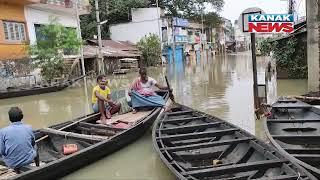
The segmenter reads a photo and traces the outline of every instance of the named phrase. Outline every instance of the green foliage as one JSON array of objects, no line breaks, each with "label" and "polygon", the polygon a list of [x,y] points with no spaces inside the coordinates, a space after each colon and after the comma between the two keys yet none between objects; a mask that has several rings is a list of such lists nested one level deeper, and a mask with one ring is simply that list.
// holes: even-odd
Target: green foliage
[{"label": "green foliage", "polygon": [[67,28],[57,23],[56,19],[50,19],[50,24],[46,25],[40,27],[40,31],[41,37],[38,37],[37,44],[33,45],[30,45],[29,49],[29,53],[32,59],[32,65],[36,68],[40,68],[42,75],[45,80],[50,81],[54,78],[61,77],[64,72],[64,62],[63,55],[65,51],[70,52],[77,53],[77,51],[80,47],[82,43],[77,37],[77,33],[75,29]]},{"label": "green foliage", "polygon": [[[130,18],[131,8],[140,8],[147,7],[148,5],[148,1],[146,0],[99,0],[100,18],[101,21],[109,20],[107,21],[109,22],[101,26],[101,33],[102,39],[108,39],[110,35],[109,32],[109,25],[119,23],[126,22],[130,21]],[[95,6],[95,0],[90,0],[90,4],[92,8],[90,14],[80,16],[81,22],[82,35],[83,39],[92,39],[94,35],[97,35],[97,26]]]},{"label": "green foliage", "polygon": [[285,69],[288,72],[289,78],[306,78],[307,76],[307,63],[304,59],[305,55],[305,50],[306,46],[299,46],[299,44],[297,38],[293,37],[292,37],[287,40],[276,41],[272,42],[268,39],[261,42],[260,45],[260,50],[263,56],[264,55],[270,55],[271,51],[272,53],[272,58],[276,60],[277,68],[281,69]]},{"label": "green foliage", "polygon": [[[188,18],[201,22],[201,13],[204,13],[204,23],[212,27],[216,26],[216,25],[221,23],[221,17],[213,10],[220,11],[224,4],[224,0],[163,0],[159,0],[159,6],[166,9],[166,15],[170,16]],[[100,18],[101,21],[108,20],[108,23],[102,25],[101,29],[102,35],[102,39],[108,39],[110,35],[109,28],[109,24],[115,24],[119,23],[128,22],[131,20],[131,8],[139,8],[156,7],[156,0],[99,0]],[[80,17],[81,21],[81,26],[83,39],[92,39],[94,35],[97,35],[96,10],[95,12],[95,0],[90,0],[90,4],[92,8],[91,13]]]},{"label": "green foliage", "polygon": [[263,40],[259,42],[258,46],[262,56],[269,56],[271,51],[272,51],[272,43],[268,42],[270,41],[270,38],[266,38],[268,39],[263,39]]},{"label": "green foliage", "polygon": [[157,64],[161,58],[161,44],[160,40],[157,35],[153,34],[149,34],[149,36],[147,36],[141,39],[140,40],[137,44],[139,49],[142,53],[143,66],[153,66]]}]

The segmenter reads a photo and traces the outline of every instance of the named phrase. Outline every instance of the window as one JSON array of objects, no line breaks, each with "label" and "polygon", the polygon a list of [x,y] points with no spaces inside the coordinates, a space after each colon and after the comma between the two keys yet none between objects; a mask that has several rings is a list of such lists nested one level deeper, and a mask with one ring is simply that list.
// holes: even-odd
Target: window
[{"label": "window", "polygon": [[26,40],[25,31],[25,27],[24,23],[12,22],[4,21],[3,24],[4,28],[5,40],[14,41],[24,41]]}]

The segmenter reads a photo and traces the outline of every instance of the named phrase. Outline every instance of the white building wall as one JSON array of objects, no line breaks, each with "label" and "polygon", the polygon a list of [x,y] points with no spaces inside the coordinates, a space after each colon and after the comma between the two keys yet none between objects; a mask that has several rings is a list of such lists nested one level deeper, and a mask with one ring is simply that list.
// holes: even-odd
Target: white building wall
[{"label": "white building wall", "polygon": [[157,21],[158,20],[153,20],[149,21],[135,22],[119,24],[110,26],[111,38],[112,40],[121,41],[129,41],[133,43],[137,43],[139,40],[145,36],[151,34],[149,33],[156,34],[161,40],[162,38],[161,36],[159,37],[159,32],[161,32],[161,23],[159,20],[160,28]]},{"label": "white building wall", "polygon": [[77,22],[76,18],[73,14],[69,14],[57,12],[51,12],[53,11],[35,9],[27,6],[25,6],[25,16],[27,24],[27,29],[31,45],[32,43],[33,45],[36,41],[36,37],[35,28],[34,24],[49,24],[49,17],[53,16],[58,18],[58,22],[64,26],[67,27],[72,27],[76,28],[77,26]]},{"label": "white building wall", "polygon": [[132,22],[139,22],[144,21],[155,20],[160,18],[160,13],[161,9],[159,7],[157,11],[157,8],[136,8],[131,10],[132,14]]}]

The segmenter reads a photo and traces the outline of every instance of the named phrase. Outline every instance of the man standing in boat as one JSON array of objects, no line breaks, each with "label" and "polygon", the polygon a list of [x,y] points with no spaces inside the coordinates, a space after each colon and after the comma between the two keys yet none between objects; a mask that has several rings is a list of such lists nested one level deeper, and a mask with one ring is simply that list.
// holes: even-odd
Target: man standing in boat
[{"label": "man standing in boat", "polygon": [[97,78],[97,84],[98,85],[93,88],[92,97],[92,107],[94,112],[96,113],[100,112],[101,116],[101,120],[100,118],[102,124],[107,124],[107,120],[112,118],[111,117],[112,115],[118,113],[120,109],[121,105],[119,103],[115,103],[111,98],[111,91],[109,87],[107,85],[108,83],[105,75],[99,75]]},{"label": "man standing in boat", "polygon": [[39,167],[39,159],[37,153],[35,139],[31,126],[27,125],[22,122],[23,114],[20,108],[16,107],[12,107],[8,112],[11,123],[9,126],[4,128],[0,130],[0,151],[2,158],[7,166],[18,171],[22,167],[31,164],[34,160]]}]

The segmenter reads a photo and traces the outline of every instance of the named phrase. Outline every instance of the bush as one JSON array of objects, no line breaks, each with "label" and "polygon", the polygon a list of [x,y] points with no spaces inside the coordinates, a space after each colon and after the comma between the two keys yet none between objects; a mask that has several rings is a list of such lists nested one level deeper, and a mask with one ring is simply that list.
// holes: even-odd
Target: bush
[{"label": "bush", "polygon": [[153,34],[149,34],[149,36],[146,36],[140,40],[137,44],[138,45],[138,49],[142,52],[142,62],[144,66],[153,66],[157,64],[160,61],[161,57],[161,44],[160,40],[157,35]]},{"label": "bush", "polygon": [[308,73],[307,64],[305,60],[304,59],[304,53],[306,46],[299,46],[299,44],[297,38],[293,37],[292,37],[287,40],[278,41],[270,42],[270,38],[265,40],[260,43],[260,49],[262,54],[265,55],[270,55],[271,51],[272,53],[272,58],[276,60],[277,69],[278,68],[283,69],[287,71],[288,73],[289,78],[306,78]]},{"label": "bush", "polygon": [[54,78],[59,78],[63,75],[64,71],[64,59],[63,57],[64,51],[73,52],[77,53],[82,43],[77,37],[77,33],[75,29],[68,28],[58,24],[55,18],[50,18],[50,24],[41,26],[39,30],[41,37],[38,37],[36,45],[30,45],[29,49],[29,53],[32,60],[32,64],[34,68],[40,68],[42,77],[46,80],[50,81]]}]

